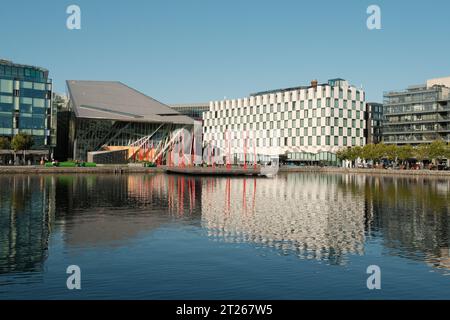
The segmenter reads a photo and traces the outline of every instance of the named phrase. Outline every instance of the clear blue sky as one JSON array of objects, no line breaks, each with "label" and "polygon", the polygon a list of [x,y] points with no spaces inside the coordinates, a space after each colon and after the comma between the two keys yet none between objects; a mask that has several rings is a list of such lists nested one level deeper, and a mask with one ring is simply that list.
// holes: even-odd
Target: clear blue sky
[{"label": "clear blue sky", "polygon": [[[229,98],[239,98],[256,91],[307,84],[312,78],[323,82],[330,78],[341,77],[366,90],[368,100],[381,101],[383,91],[403,88],[409,85],[422,83],[428,78],[450,76],[450,0],[409,1],[349,0],[344,1],[222,0],[166,0],[162,1],[140,0],[119,1],[105,0],[52,0],[34,1],[15,0],[0,2],[0,57],[26,64],[33,64],[48,68],[55,83],[55,91],[65,92],[65,79],[92,80],[119,80],[165,103],[197,102]],[[71,4],[80,5],[82,12],[82,30],[72,32],[66,28],[66,7]],[[366,26],[366,10],[369,4],[378,4],[382,11],[382,31],[369,31]]]}]

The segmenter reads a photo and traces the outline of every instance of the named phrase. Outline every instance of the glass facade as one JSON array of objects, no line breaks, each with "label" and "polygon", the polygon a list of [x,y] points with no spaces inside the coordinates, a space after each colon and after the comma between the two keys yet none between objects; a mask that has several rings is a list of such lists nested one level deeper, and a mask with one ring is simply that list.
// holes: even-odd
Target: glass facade
[{"label": "glass facade", "polygon": [[0,136],[5,136],[11,139],[15,134],[22,133],[33,136],[34,144],[32,149],[47,149],[55,146],[56,140],[56,110],[53,110],[51,102],[52,94],[52,81],[48,77],[48,71],[38,67],[15,64],[4,60],[0,60]]}]

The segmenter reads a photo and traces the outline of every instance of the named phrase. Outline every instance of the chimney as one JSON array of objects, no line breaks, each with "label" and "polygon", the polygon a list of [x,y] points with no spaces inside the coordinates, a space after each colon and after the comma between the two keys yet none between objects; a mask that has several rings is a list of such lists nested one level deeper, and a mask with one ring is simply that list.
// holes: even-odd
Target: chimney
[{"label": "chimney", "polygon": [[311,87],[316,88],[317,88],[318,84],[318,81],[316,80],[312,80],[311,83]]}]

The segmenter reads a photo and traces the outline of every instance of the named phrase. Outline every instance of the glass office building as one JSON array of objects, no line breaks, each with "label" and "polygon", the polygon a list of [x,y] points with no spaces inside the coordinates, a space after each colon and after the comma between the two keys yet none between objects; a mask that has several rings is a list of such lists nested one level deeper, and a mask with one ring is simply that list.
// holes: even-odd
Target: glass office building
[{"label": "glass office building", "polygon": [[56,140],[56,117],[53,111],[51,102],[52,94],[52,81],[48,78],[49,73],[48,70],[35,66],[21,65],[4,60],[0,60],[0,136],[12,139],[13,136],[20,133],[32,135],[34,143],[32,149],[39,150],[50,150],[55,146]]}]

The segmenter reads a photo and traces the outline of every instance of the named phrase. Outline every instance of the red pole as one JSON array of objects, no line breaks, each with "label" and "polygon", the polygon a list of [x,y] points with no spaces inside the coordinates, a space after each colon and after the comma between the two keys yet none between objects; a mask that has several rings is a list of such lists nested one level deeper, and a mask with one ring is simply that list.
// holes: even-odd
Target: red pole
[{"label": "red pole", "polygon": [[184,131],[181,137],[181,166],[183,167],[185,166],[184,155],[184,142],[185,144],[184,135]]},{"label": "red pole", "polygon": [[257,161],[256,146],[256,142],[254,137],[253,141],[254,153],[254,169],[256,169],[257,165]]},{"label": "red pole", "polygon": [[247,159],[246,155],[247,151],[247,133],[245,130],[244,146],[244,169],[247,169],[247,163],[246,159]]},{"label": "red pole", "polygon": [[227,168],[230,169],[231,167],[231,142],[230,133],[231,132],[227,131],[228,141],[228,151]]},{"label": "red pole", "polygon": [[215,168],[215,161],[214,156],[215,158],[214,142],[212,140],[211,144],[212,142],[212,148],[211,152],[212,158],[212,167]]},{"label": "red pole", "polygon": [[194,128],[192,131],[192,136],[191,153],[191,163],[192,167],[194,165],[195,157],[195,143]]}]

